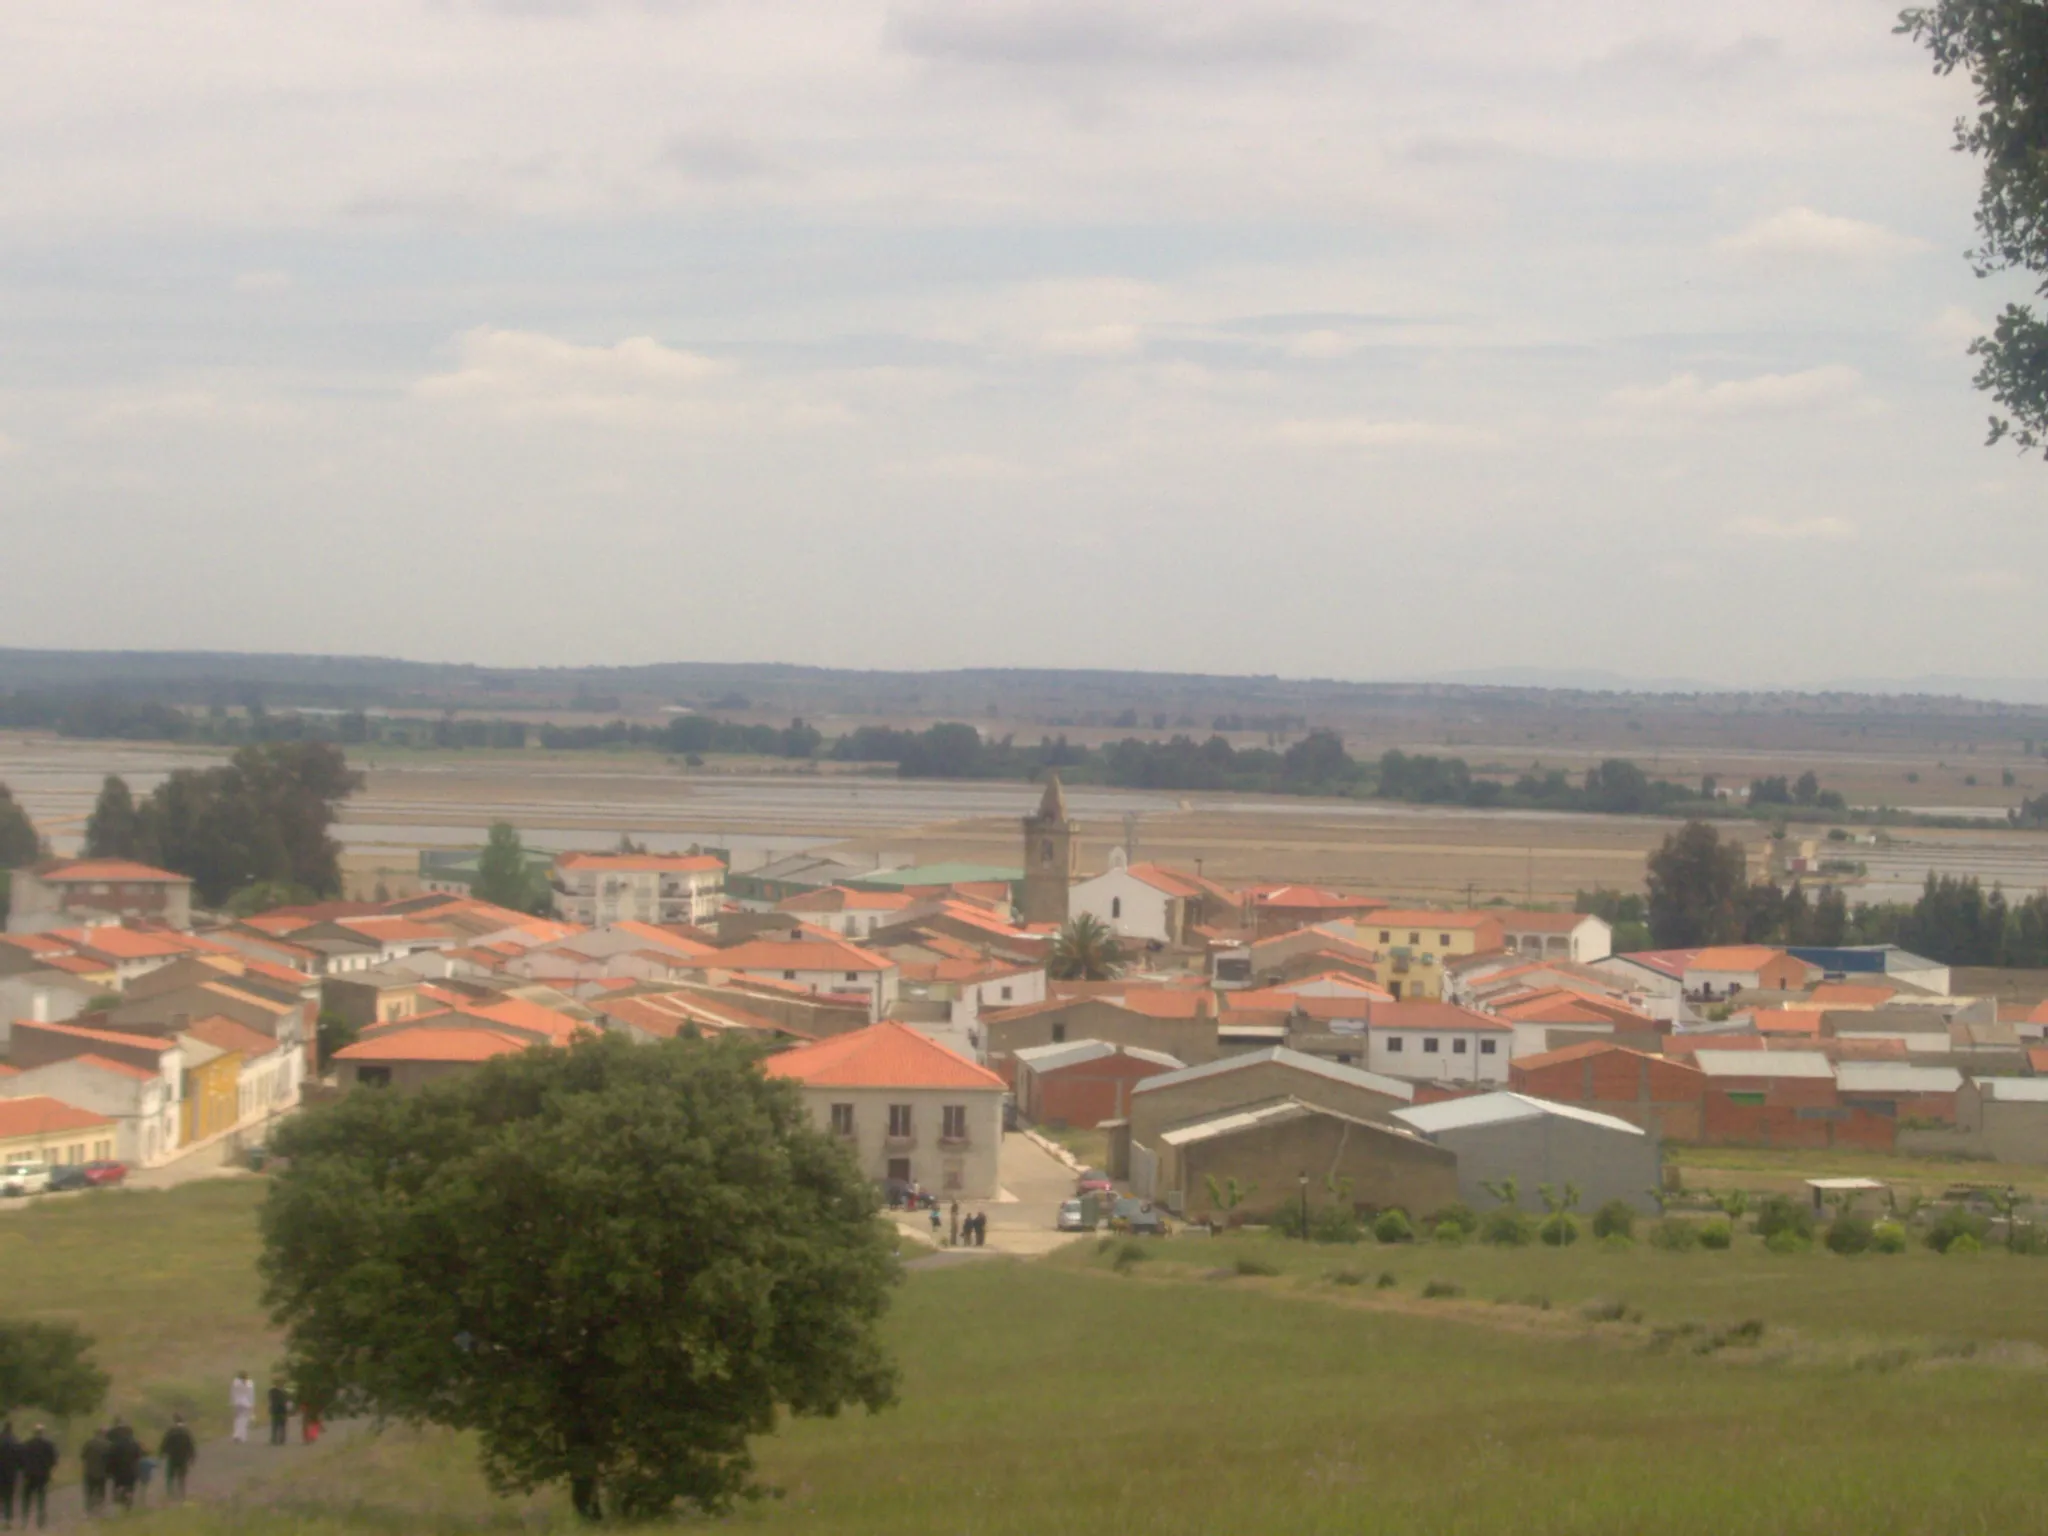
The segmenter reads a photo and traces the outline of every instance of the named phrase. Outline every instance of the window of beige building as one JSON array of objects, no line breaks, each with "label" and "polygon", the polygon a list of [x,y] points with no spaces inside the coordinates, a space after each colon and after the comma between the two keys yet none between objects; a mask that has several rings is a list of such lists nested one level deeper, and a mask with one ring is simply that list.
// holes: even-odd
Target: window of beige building
[{"label": "window of beige building", "polygon": [[941,1136],[943,1140],[965,1141],[968,1135],[966,1107],[962,1105],[947,1105],[942,1107],[942,1125]]},{"label": "window of beige building", "polygon": [[830,1106],[830,1122],[832,1132],[837,1135],[850,1137],[855,1134],[854,1107],[852,1103],[835,1103]]},{"label": "window of beige building", "polygon": [[913,1133],[912,1106],[907,1104],[891,1104],[889,1108],[889,1124],[888,1135],[892,1138],[909,1138]]}]

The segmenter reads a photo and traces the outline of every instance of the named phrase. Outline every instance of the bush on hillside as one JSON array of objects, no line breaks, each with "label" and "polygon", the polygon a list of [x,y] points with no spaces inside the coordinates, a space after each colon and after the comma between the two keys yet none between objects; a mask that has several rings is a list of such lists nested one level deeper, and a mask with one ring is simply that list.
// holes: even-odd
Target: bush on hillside
[{"label": "bush on hillside", "polygon": [[1908,1237],[1905,1227],[1896,1221],[1884,1221],[1875,1224],[1872,1230],[1871,1251],[1887,1254],[1903,1253],[1908,1245]]},{"label": "bush on hillside", "polygon": [[2048,1228],[2036,1223],[2016,1222],[2011,1229],[2008,1240],[2008,1248],[2015,1253],[2033,1256],[2048,1255]]},{"label": "bush on hillside", "polygon": [[1365,1234],[1365,1228],[1354,1211],[1347,1207],[1331,1206],[1311,1212],[1310,1237],[1314,1242],[1326,1244],[1353,1244],[1361,1241]]},{"label": "bush on hillside", "polygon": [[1870,1248],[1874,1235],[1873,1223],[1867,1218],[1852,1214],[1843,1214],[1829,1225],[1825,1238],[1826,1246],[1833,1252],[1846,1255],[1862,1253]]},{"label": "bush on hillside", "polygon": [[1923,1238],[1926,1246],[1938,1252],[1947,1253],[1956,1241],[1964,1237],[1969,1238],[1980,1249],[1989,1230],[1988,1219],[1958,1206],[1947,1209],[1928,1228]]},{"label": "bush on hillside", "polygon": [[1978,1238],[1966,1231],[1956,1235],[1942,1251],[1949,1255],[1971,1255],[1982,1252],[1982,1245]]},{"label": "bush on hillside", "polygon": [[1653,1247],[1666,1251],[1683,1252],[1691,1250],[1699,1240],[1701,1230],[1695,1223],[1680,1217],[1665,1217],[1650,1228],[1648,1240]]},{"label": "bush on hillside", "polygon": [[1787,1255],[1809,1252],[1812,1246],[1812,1238],[1790,1227],[1781,1227],[1772,1233],[1765,1241],[1764,1247],[1773,1254]]},{"label": "bush on hillside", "polygon": [[1377,1241],[1383,1244],[1405,1243],[1414,1241],[1415,1232],[1405,1212],[1396,1207],[1381,1212],[1373,1224],[1373,1234]]},{"label": "bush on hillside", "polygon": [[1734,1231],[1732,1223],[1724,1218],[1715,1218],[1700,1224],[1697,1236],[1700,1247],[1710,1250],[1725,1251],[1731,1247]]},{"label": "bush on hillside", "polygon": [[1559,1211],[1542,1220],[1538,1230],[1540,1238],[1545,1245],[1560,1248],[1569,1246],[1577,1241],[1579,1234],[1578,1224],[1570,1214]]},{"label": "bush on hillside", "polygon": [[1510,1207],[1503,1206],[1487,1214],[1481,1223],[1479,1235],[1482,1242],[1502,1246],[1524,1246],[1532,1241],[1534,1234],[1534,1223],[1529,1217]]},{"label": "bush on hillside", "polygon": [[1454,1229],[1463,1237],[1470,1237],[1478,1231],[1480,1223],[1477,1213],[1469,1206],[1461,1202],[1452,1202],[1432,1214],[1427,1220],[1433,1234],[1441,1240],[1446,1227]]},{"label": "bush on hillside", "polygon": [[1432,1279],[1426,1282],[1421,1293],[1424,1299],[1455,1298],[1463,1296],[1463,1287],[1455,1283],[1438,1279]]},{"label": "bush on hillside", "polygon": [[1461,1246],[1467,1241],[1468,1235],[1466,1230],[1453,1223],[1442,1223],[1432,1229],[1431,1238],[1437,1245],[1450,1247]]},{"label": "bush on hillside", "polygon": [[1606,1252],[1624,1252],[1632,1250],[1636,1246],[1632,1237],[1617,1233],[1613,1233],[1599,1239],[1600,1246]]},{"label": "bush on hillside", "polygon": [[1804,1204],[1781,1194],[1769,1196],[1758,1208],[1753,1222],[1756,1233],[1767,1240],[1781,1233],[1789,1232],[1801,1239],[1811,1239],[1814,1229],[1813,1215]]},{"label": "bush on hillside", "polygon": [[1612,1236],[1633,1237],[1636,1212],[1626,1201],[1617,1198],[1606,1202],[1593,1216],[1592,1227],[1593,1235],[1602,1239]]}]

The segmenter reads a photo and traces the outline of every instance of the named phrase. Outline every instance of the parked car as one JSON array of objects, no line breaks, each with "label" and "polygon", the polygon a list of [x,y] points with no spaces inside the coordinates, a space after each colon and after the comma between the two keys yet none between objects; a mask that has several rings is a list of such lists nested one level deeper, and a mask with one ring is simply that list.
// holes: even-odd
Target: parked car
[{"label": "parked car", "polygon": [[1115,1229],[1138,1235],[1161,1236],[1166,1234],[1167,1226],[1164,1214],[1149,1201],[1126,1197],[1115,1200],[1111,1223]]},{"label": "parked car", "polygon": [[1056,1220],[1056,1230],[1064,1232],[1083,1232],[1093,1230],[1094,1223],[1089,1216],[1086,1203],[1079,1197],[1065,1200],[1059,1208]]},{"label": "parked car", "polygon": [[129,1171],[128,1165],[118,1160],[96,1160],[83,1165],[88,1183],[96,1187],[114,1186],[124,1183]]},{"label": "parked car", "polygon": [[50,1170],[47,1188],[48,1192],[56,1192],[88,1189],[91,1184],[87,1167],[83,1164],[54,1165]]},{"label": "parked car", "polygon": [[1101,1193],[1110,1193],[1114,1187],[1113,1182],[1107,1174],[1100,1169],[1090,1168],[1083,1170],[1077,1179],[1076,1194]]},{"label": "parked car", "polygon": [[49,1187],[51,1171],[48,1164],[23,1160],[9,1163],[0,1168],[0,1196],[24,1196],[45,1193]]}]

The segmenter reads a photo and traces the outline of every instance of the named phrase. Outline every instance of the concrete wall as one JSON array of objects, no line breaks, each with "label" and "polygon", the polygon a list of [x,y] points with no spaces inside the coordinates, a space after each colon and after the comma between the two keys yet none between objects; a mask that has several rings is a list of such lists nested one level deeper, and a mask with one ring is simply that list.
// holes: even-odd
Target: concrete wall
[{"label": "concrete wall", "polygon": [[13,873],[7,931],[20,933],[117,922],[129,917],[159,922],[184,931],[191,929],[190,884],[184,881],[46,883],[24,868]]},{"label": "concrete wall", "polygon": [[1484,1185],[1513,1178],[1518,1184],[1518,1204],[1526,1210],[1541,1211],[1538,1185],[1575,1183],[1581,1194],[1580,1210],[1588,1213],[1617,1198],[1646,1213],[1657,1209],[1648,1192],[1661,1187],[1661,1150],[1654,1135],[1631,1136],[1554,1114],[1439,1132],[1431,1139],[1456,1155],[1460,1198],[1482,1211],[1499,1203]]},{"label": "concrete wall", "polygon": [[1418,1216],[1443,1207],[1458,1196],[1457,1162],[1451,1154],[1418,1139],[1324,1115],[1310,1115],[1180,1147],[1177,1169],[1164,1190],[1166,1202],[1192,1220],[1225,1215],[1212,1207],[1206,1180],[1212,1174],[1220,1184],[1231,1176],[1258,1187],[1231,1216],[1259,1221],[1301,1198],[1300,1174],[1308,1173],[1308,1202],[1312,1210],[1334,1203],[1325,1176],[1350,1179],[1351,1204],[1364,1210],[1400,1207]]}]

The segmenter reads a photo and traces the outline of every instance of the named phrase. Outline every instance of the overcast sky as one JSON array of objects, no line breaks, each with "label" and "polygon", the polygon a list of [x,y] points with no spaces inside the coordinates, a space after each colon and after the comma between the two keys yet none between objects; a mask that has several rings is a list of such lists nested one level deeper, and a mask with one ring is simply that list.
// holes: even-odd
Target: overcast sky
[{"label": "overcast sky", "polygon": [[2048,469],[1983,442],[1965,343],[2007,292],[1967,268],[1976,169],[1948,147],[1967,85],[1936,78],[1874,0],[1303,0],[357,0],[323,6],[187,0],[7,0],[0,23],[0,517],[7,544],[0,644],[356,652],[503,663],[780,660],[848,666],[1095,665],[1391,679],[1514,664],[1767,683],[1850,675],[2039,673]]}]

